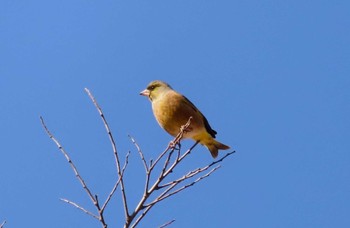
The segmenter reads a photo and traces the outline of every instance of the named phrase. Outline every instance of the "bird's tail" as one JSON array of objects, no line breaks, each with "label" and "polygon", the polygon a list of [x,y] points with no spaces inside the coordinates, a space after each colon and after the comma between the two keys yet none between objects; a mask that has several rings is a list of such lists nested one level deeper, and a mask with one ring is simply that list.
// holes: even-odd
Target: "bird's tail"
[{"label": "bird's tail", "polygon": [[226,150],[230,148],[230,147],[224,144],[217,141],[213,138],[208,142],[204,143],[204,144],[209,150],[213,158],[216,158],[218,155],[218,150]]}]

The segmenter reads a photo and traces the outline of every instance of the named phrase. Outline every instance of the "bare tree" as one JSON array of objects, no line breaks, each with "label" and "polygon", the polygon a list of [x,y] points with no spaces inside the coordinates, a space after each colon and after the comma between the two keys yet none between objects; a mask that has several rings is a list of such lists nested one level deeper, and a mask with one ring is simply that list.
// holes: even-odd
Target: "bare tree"
[{"label": "bare tree", "polygon": [[[174,172],[177,166],[187,158],[198,143],[197,142],[191,147],[182,153],[180,142],[185,131],[189,129],[192,117],[190,117],[187,123],[181,127],[179,134],[173,139],[162,153],[154,160],[147,161],[143,152],[133,137],[129,136],[139,154],[145,170],[145,185],[141,199],[135,208],[131,211],[129,208],[124,181],[124,174],[128,165],[130,152],[126,154],[124,165],[121,164],[115,141],[111,130],[103,113],[101,108],[94,97],[88,89],[85,89],[97,110],[103,123],[110,141],[115,160],[116,170],[118,178],[106,199],[101,203],[97,194],[93,193],[79,173],[77,168],[70,157],[68,153],[56,138],[49,130],[42,117],[40,117],[41,122],[46,132],[62,153],[71,167],[82,187],[95,207],[95,212],[89,211],[82,206],[68,199],[60,199],[63,201],[75,207],[90,216],[98,220],[104,228],[108,226],[104,216],[104,212],[114,194],[119,187],[124,211],[124,228],[136,227],[154,206],[165,199],[175,195],[201,181],[209,176],[221,167],[219,163],[235,152],[235,151],[227,153],[219,159],[214,161],[207,165],[189,171],[179,178],[170,178],[169,175]],[[160,226],[165,227],[173,223],[176,220],[172,220]],[[155,176],[157,177],[155,181],[150,180]],[[157,174],[156,170],[161,170]]]}]

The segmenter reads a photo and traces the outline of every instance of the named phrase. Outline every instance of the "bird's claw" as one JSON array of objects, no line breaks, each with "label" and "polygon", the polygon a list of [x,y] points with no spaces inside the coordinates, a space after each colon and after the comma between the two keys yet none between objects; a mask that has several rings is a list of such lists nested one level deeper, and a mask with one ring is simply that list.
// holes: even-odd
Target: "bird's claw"
[{"label": "bird's claw", "polygon": [[174,141],[170,141],[169,146],[169,148],[176,150],[180,150],[181,146],[180,142],[175,140]]}]

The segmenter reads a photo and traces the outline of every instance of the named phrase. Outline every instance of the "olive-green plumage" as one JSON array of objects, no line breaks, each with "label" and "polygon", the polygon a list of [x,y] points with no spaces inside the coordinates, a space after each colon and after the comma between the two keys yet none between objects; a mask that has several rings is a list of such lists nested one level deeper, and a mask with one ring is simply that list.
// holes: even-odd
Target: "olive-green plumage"
[{"label": "olive-green plumage", "polygon": [[219,148],[223,150],[229,149],[229,146],[222,144],[214,139],[217,132],[212,129],[204,115],[197,109],[195,105],[184,96],[172,89],[167,83],[160,81],[153,81],[148,85],[146,89],[141,92],[140,95],[147,96],[151,102],[154,115],[160,126],[167,131],[170,135],[175,136],[179,133],[181,126],[185,124],[192,115],[191,123],[189,127],[189,131],[184,133],[184,138],[190,138],[207,147],[211,153],[211,154],[215,159],[217,157]]}]

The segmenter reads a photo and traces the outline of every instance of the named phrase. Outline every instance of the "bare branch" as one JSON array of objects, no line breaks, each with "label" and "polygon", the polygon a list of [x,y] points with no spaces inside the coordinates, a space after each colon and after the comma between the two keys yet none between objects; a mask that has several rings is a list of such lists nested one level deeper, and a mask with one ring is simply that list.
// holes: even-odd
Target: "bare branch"
[{"label": "bare branch", "polygon": [[[191,178],[190,176],[185,178],[180,178],[179,181],[174,181],[172,185],[161,194],[160,195],[156,200],[149,204],[155,204],[165,199],[182,191],[189,187],[190,187],[207,177],[221,167],[219,166],[218,166],[214,168],[206,174],[198,178],[194,181],[186,185],[185,185],[178,189],[172,192],[171,193],[170,191],[173,189],[180,183],[187,179]],[[198,174],[203,171],[196,172],[194,175]],[[148,206],[147,204],[146,206]]]},{"label": "bare branch", "polygon": [[[216,164],[221,162],[227,157],[236,152],[234,151],[230,152],[229,152],[226,154],[221,158],[215,161],[214,161],[208,165],[207,166],[190,171],[189,173],[178,179],[164,184],[159,186],[159,188],[161,188],[166,187],[173,184],[177,182],[181,182],[182,181],[190,178],[204,171],[208,170],[208,169]],[[215,170],[219,168],[219,166],[213,169],[215,169]]]},{"label": "bare branch", "polygon": [[191,124],[192,116],[191,116],[185,125],[181,126],[181,128],[179,134],[175,137],[173,141],[171,141],[167,147],[158,157],[155,161],[150,167],[150,173],[153,169],[157,164],[169,150],[169,149],[173,148],[174,149],[176,145],[178,145],[183,136],[183,135],[190,125]]},{"label": "bare branch", "polygon": [[149,172],[153,172],[152,171],[154,168],[158,163],[164,156],[169,150],[172,146],[172,141],[167,147],[157,158],[154,162],[151,162],[149,170]]},{"label": "bare branch", "polygon": [[0,224],[0,228],[3,228],[6,223],[6,220],[4,221]]},{"label": "bare branch", "polygon": [[147,207],[142,208],[145,210],[142,210],[144,211],[140,210],[141,211],[143,212],[141,214],[131,226],[131,228],[135,228],[138,224],[149,211],[154,205],[154,204]]},{"label": "bare branch", "polygon": [[209,171],[209,172],[202,176],[198,178],[194,181],[186,185],[185,185],[178,189],[172,192],[169,192],[173,189],[180,183],[197,175],[207,170],[214,165],[221,162],[226,158],[232,154],[236,152],[235,151],[229,152],[222,157],[221,159],[217,160],[202,168],[196,169],[198,170],[190,171],[189,173],[178,179],[168,183],[158,187],[160,188],[164,188],[162,187],[171,186],[163,192],[158,198],[149,204],[144,206],[148,207],[152,204],[155,204],[169,197],[182,191],[187,188],[192,186],[205,178],[209,176],[214,172],[221,167],[220,165],[215,167]]},{"label": "bare branch", "polygon": [[164,228],[170,225],[174,222],[175,222],[175,219],[172,220],[160,226],[159,228]]},{"label": "bare branch", "polygon": [[103,212],[111,199],[118,186],[120,182],[123,177],[125,170],[128,164],[128,161],[130,153],[129,151],[126,156],[125,162],[123,167],[122,170],[121,176],[119,177],[113,188],[111,192],[107,198],[101,209],[101,213],[103,213]]},{"label": "bare branch", "polygon": [[146,161],[143,153],[139,146],[135,140],[131,135],[128,135],[132,142],[135,146],[137,150],[144,165],[146,173],[149,171],[149,168]]},{"label": "bare branch", "polygon": [[[150,178],[150,172],[152,171],[147,164],[146,160],[143,153],[135,139],[133,137],[129,135],[129,137],[134,145],[135,145],[136,149],[137,149],[141,159],[144,165],[146,175],[146,179],[144,194],[148,191],[149,184]],[[152,161],[151,159],[150,166],[152,166]],[[145,194],[144,195],[143,197],[146,197]]]},{"label": "bare branch", "polygon": [[129,214],[127,200],[123,178],[122,169],[120,165],[120,161],[119,158],[115,141],[109,126],[99,105],[96,100],[91,93],[86,87],[85,90],[95,106],[100,115],[101,118],[103,122],[108,135],[110,140],[114,155],[118,174],[120,181],[121,190],[122,198],[124,206],[125,219],[128,220],[129,218]]},{"label": "bare branch", "polygon": [[96,205],[96,200],[90,190],[87,186],[85,182],[79,173],[75,165],[68,154],[58,141],[52,134],[48,129],[44,121],[43,117],[40,116],[40,119],[43,126],[45,130],[48,135],[54,142],[65,157],[68,162],[73,170],[75,174],[75,175],[90,198],[94,205]]},{"label": "bare branch", "polygon": [[60,200],[73,206],[87,214],[93,217],[98,220],[100,220],[100,218],[96,215],[82,207],[76,203],[67,199],[61,198]]},{"label": "bare branch", "polygon": [[86,184],[84,180],[80,174],[79,173],[75,165],[66,151],[61,145],[59,142],[48,129],[44,121],[43,117],[40,116],[40,119],[43,126],[45,130],[48,135],[54,142],[65,157],[75,174],[75,175],[81,184],[83,188],[86,192],[95,207],[96,207],[99,214],[99,217],[88,211],[79,205],[71,201],[63,199],[62,200],[78,208],[93,217],[99,220],[104,228],[108,227],[107,226],[105,222],[103,214],[103,210],[101,211],[97,196],[94,196],[91,191]]},{"label": "bare branch", "polygon": [[97,202],[96,207],[100,216],[99,218],[99,222],[100,221],[103,228],[107,228],[107,225],[105,221],[103,213],[105,211],[101,210],[99,200],[97,195],[95,195],[96,201]]}]

